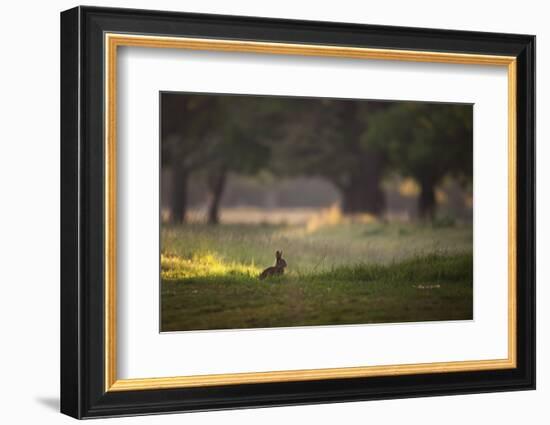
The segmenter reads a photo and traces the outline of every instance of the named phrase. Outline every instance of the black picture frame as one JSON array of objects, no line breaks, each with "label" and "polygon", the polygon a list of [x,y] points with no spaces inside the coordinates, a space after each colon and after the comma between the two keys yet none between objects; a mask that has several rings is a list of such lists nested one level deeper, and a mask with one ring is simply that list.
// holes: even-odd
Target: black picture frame
[{"label": "black picture frame", "polygon": [[[81,418],[321,403],[535,389],[535,36],[525,35],[396,27],[138,10],[88,7],[77,7],[61,13],[61,412],[76,418]],[[322,45],[514,56],[517,60],[517,367],[512,369],[286,382],[113,392],[105,391],[104,292],[104,203],[105,173],[103,136],[104,132],[104,36],[106,32],[146,34],[240,40],[253,40],[277,43],[304,43]]]}]

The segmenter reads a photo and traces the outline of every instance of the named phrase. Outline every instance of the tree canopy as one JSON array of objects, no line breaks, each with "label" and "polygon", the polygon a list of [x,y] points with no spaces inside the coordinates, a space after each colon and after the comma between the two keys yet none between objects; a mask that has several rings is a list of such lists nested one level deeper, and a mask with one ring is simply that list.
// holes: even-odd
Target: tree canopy
[{"label": "tree canopy", "polygon": [[363,136],[364,146],[377,146],[385,152],[388,160],[388,166],[402,175],[412,177],[420,184],[421,190],[419,201],[420,216],[432,219],[435,212],[435,188],[445,176],[452,175],[463,183],[471,182],[473,169],[473,148],[472,109],[470,105],[414,102],[393,103],[392,106],[371,116],[370,123]]}]

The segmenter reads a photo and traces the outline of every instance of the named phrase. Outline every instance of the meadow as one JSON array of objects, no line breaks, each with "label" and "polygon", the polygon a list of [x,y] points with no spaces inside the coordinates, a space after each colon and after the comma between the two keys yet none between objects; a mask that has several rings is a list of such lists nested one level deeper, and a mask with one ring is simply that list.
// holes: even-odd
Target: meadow
[{"label": "meadow", "polygon": [[[163,224],[161,231],[161,331],[255,328],[455,320],[473,319],[473,269],[471,225],[450,223],[437,224],[385,223],[374,220],[344,220],[329,213],[321,220],[312,219],[303,224],[272,224],[268,223],[208,225],[196,223],[176,226]],[[260,281],[258,277],[262,270],[275,262],[275,251],[281,249],[288,264],[285,274]]]}]

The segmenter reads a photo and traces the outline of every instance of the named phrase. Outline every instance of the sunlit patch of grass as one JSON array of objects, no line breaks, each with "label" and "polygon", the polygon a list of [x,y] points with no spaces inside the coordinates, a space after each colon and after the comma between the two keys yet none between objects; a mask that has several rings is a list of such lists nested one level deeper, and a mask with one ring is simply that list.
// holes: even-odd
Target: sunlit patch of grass
[{"label": "sunlit patch of grass", "polygon": [[161,278],[164,280],[180,280],[190,278],[213,276],[217,276],[238,275],[250,277],[257,277],[261,270],[253,264],[243,264],[235,261],[225,262],[215,253],[211,252],[195,253],[189,258],[186,258],[171,254],[161,254]]}]

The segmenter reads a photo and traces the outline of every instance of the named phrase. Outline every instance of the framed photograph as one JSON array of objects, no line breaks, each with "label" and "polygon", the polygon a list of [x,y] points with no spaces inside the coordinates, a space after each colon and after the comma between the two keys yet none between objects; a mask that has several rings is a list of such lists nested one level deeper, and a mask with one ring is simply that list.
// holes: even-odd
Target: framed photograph
[{"label": "framed photograph", "polygon": [[80,418],[535,389],[535,133],[535,36],[87,7],[78,7],[61,13],[61,259],[61,412]]}]

